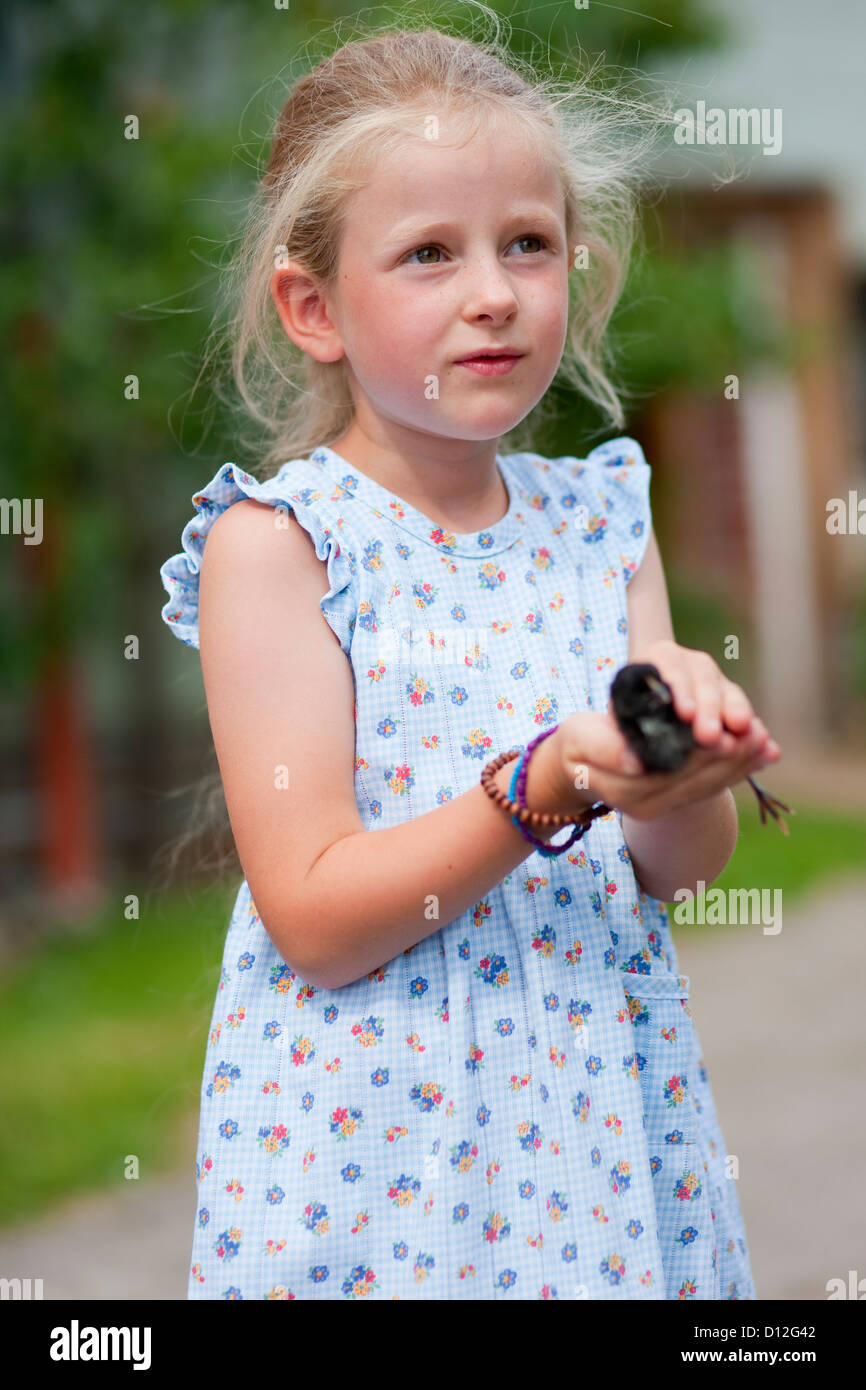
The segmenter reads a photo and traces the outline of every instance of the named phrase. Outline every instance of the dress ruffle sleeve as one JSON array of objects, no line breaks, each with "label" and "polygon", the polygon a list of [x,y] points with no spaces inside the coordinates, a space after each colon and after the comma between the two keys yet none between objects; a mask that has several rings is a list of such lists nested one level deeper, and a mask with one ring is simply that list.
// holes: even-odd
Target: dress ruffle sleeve
[{"label": "dress ruffle sleeve", "polygon": [[641,564],[652,526],[649,492],[651,470],[640,445],[631,437],[618,437],[596,447],[572,469],[572,475],[577,482],[578,499],[589,511],[583,535],[584,542],[607,567],[621,570],[627,585]]},{"label": "dress ruffle sleeve", "polygon": [[170,557],[160,568],[160,578],[169,597],[160,615],[181,642],[195,649],[199,648],[198,616],[200,567],[207,535],[217,517],[237,501],[247,498],[288,510],[310,536],[318,558],[326,563],[329,588],[320,601],[322,612],[345,653],[349,653],[356,617],[352,578],[355,563],[337,535],[321,520],[316,504],[322,494],[315,486],[298,486],[309,476],[303,474],[304,461],[299,461],[293,474],[292,464],[285,465],[273,478],[261,483],[234,463],[224,463],[209,483],[190,498],[197,512],[184,526],[181,536],[182,551]]}]

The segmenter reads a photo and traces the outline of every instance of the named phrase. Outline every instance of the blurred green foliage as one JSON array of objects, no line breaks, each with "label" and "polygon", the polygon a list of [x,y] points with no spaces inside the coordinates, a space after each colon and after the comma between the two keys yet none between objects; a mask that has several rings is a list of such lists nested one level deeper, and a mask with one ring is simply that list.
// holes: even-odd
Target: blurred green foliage
[{"label": "blurred green foliage", "polygon": [[[225,410],[203,384],[192,396],[220,269],[254,187],[256,161],[268,154],[271,121],[292,79],[336,44],[356,37],[355,16],[368,27],[404,14],[473,36],[482,12],[467,3],[358,8],[350,4],[295,3],[285,9],[233,0],[158,3],[130,10],[102,0],[11,0],[4,8],[1,157],[6,175],[0,315],[7,398],[2,495],[44,499],[45,527],[62,540],[61,563],[37,602],[28,600],[20,547],[4,546],[0,559],[0,646],[7,691],[22,697],[48,654],[84,630],[107,639],[157,623],[164,596],[156,570],[175,547],[194,489],[236,452]],[[731,361],[739,332],[725,315],[726,289],[713,262],[703,267],[649,267],[624,322],[630,384],[650,392],[660,380],[713,378],[719,353]],[[490,7],[511,20],[513,51],[564,68],[580,51],[607,65],[624,64],[639,76],[657,53],[721,42],[726,30],[690,0],[657,0],[651,16],[604,6]],[[138,379],[138,399],[126,399],[124,386],[131,375]],[[131,114],[139,119],[138,139],[124,138]]]}]

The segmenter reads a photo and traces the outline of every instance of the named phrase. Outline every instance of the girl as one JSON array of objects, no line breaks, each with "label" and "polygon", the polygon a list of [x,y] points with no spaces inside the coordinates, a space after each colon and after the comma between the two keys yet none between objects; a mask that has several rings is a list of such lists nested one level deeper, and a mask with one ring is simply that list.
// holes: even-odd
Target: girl
[{"label": "girl", "polygon": [[[200,654],[211,725],[236,846],[245,872],[229,927],[202,1083],[190,1298],[754,1299],[738,1196],[722,1167],[725,1149],[664,906],[678,889],[714,880],[732,854],[738,826],[730,786],[780,755],[746,698],[708,655],[676,645],[648,504],[649,468],[636,441],[619,436],[579,459],[497,449],[543,397],[559,368],[619,424],[622,409],[602,363],[602,337],[622,280],[642,146],[617,144],[592,102],[554,103],[543,85],[520,77],[495,50],[428,30],[389,32],[340,48],[295,85],[284,105],[240,260],[246,279],[235,350],[236,375],[252,411],[275,428],[265,482],[229,462],[194,497],[180,552],[162,566],[166,623]],[[606,709],[616,669],[638,659],[656,663],[700,744],[681,772],[643,774]]]}]

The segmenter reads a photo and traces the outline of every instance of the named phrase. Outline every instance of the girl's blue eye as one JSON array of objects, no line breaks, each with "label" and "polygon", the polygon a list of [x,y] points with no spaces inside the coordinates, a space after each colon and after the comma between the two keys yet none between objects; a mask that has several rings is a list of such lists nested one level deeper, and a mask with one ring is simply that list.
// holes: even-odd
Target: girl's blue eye
[{"label": "girl's blue eye", "polygon": [[[413,257],[427,250],[434,250],[439,251],[439,248],[433,244],[420,246],[408,253],[404,260],[408,262]],[[517,239],[515,243],[525,241],[536,241],[540,243],[540,247],[546,247],[548,244],[546,239],[536,234],[527,234]],[[422,264],[434,265],[438,262],[418,262]],[[537,254],[537,252],[526,253],[529,254]]]}]

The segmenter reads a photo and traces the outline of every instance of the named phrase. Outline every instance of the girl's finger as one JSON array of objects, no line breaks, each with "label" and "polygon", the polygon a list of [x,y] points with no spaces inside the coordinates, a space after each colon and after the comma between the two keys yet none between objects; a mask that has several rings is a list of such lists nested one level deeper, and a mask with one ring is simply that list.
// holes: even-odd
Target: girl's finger
[{"label": "girl's finger", "polygon": [[724,726],[736,732],[745,732],[753,718],[754,714],[750,701],[741,687],[728,679],[723,677],[721,709],[721,716]]},{"label": "girl's finger", "polygon": [[750,733],[737,736],[724,729],[715,745],[697,744],[692,750],[680,776],[682,783],[690,792],[709,769],[711,777],[720,779],[719,786],[724,785],[724,776],[729,775],[737,779],[744,774],[738,770],[763,749],[764,737]]},{"label": "girl's finger", "polygon": [[[724,678],[712,658],[708,657],[704,659],[694,661],[694,683],[696,710],[693,722],[693,733],[698,742],[709,745],[717,744],[722,734],[722,683]],[[707,654],[700,653],[701,659]]]},{"label": "girl's finger", "polygon": [[727,787],[732,787],[762,765],[766,754],[767,739],[765,735],[749,734],[738,740],[739,746],[735,754],[708,763],[704,766],[697,769],[690,785],[692,792],[700,791],[702,795],[710,795]]},{"label": "girl's finger", "polygon": [[669,685],[673,695],[675,712],[683,719],[689,721],[693,718],[696,709],[695,688],[692,668],[690,662],[685,659],[683,653],[686,649],[673,646],[669,651],[665,651],[663,667],[656,658],[657,669],[665,682]]}]

